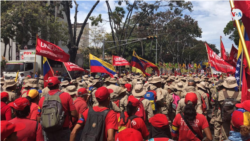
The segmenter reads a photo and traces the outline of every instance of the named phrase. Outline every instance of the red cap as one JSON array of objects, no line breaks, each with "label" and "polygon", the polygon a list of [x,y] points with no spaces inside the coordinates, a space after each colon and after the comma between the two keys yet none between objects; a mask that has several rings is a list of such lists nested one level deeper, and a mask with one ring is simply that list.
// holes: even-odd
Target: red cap
[{"label": "red cap", "polygon": [[88,94],[88,90],[87,92],[86,88],[80,88],[79,90],[78,88],[77,96],[86,95]]},{"label": "red cap", "polygon": [[192,105],[195,105],[197,104],[197,95],[195,93],[191,92],[190,92],[186,94],[185,99],[185,104],[187,104],[189,100],[190,101],[194,104]]},{"label": "red cap", "polygon": [[111,92],[112,94],[113,90],[112,89],[108,89],[105,87],[101,87],[97,89],[95,93],[95,97],[96,97],[98,101],[103,101],[107,99]]},{"label": "red cap", "polygon": [[137,99],[132,95],[131,94],[128,98],[128,102],[131,102],[134,107],[140,106],[139,105],[140,103],[138,99]]},{"label": "red cap", "polygon": [[30,103],[28,99],[24,97],[16,99],[14,102],[7,104],[17,110],[21,111],[25,109],[24,108],[27,106],[30,106]]},{"label": "red cap", "polygon": [[143,138],[140,132],[139,131],[132,128],[127,128],[123,130],[116,135],[115,138],[116,141],[143,141]]},{"label": "red cap", "polygon": [[241,103],[237,104],[236,105],[237,108],[242,108],[250,112],[250,100],[247,100]]},{"label": "red cap", "polygon": [[48,80],[48,86],[54,86],[58,84],[60,84],[60,82],[57,77],[50,77]]},{"label": "red cap", "polygon": [[4,98],[7,97],[5,98],[9,99],[9,96],[7,92],[1,92],[1,101],[3,97]]},{"label": "red cap", "polygon": [[29,78],[31,78],[31,76],[29,75],[26,76]]},{"label": "red cap", "polygon": [[14,132],[20,131],[21,130],[25,128],[25,124],[21,123],[16,123],[14,124],[8,121],[3,121],[5,120],[1,121],[1,140],[3,140],[9,136]]},{"label": "red cap", "polygon": [[149,119],[149,123],[151,123],[151,125],[158,128],[167,127],[168,127],[169,123],[167,118],[166,115],[162,114],[155,114],[154,116]]},{"label": "red cap", "polygon": [[125,83],[125,88],[127,88],[127,91],[130,92],[131,92],[132,87],[131,84],[127,83],[126,85]]},{"label": "red cap", "polygon": [[59,71],[56,71],[57,74]]},{"label": "red cap", "polygon": [[250,112],[247,111],[243,109],[237,109],[239,110],[235,110],[232,114],[232,116],[231,120],[234,127],[239,128],[244,125],[247,126],[249,126],[250,122]]}]

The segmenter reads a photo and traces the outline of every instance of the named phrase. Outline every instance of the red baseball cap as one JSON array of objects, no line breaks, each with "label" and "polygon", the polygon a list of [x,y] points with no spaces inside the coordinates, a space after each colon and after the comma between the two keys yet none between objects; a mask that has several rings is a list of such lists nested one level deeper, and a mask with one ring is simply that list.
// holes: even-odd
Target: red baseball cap
[{"label": "red baseball cap", "polygon": [[250,112],[250,100],[247,100],[241,103],[237,104],[236,105],[237,108],[242,108]]},{"label": "red baseball cap", "polygon": [[116,133],[115,140],[118,141],[143,141],[143,138],[141,134],[138,130],[131,128],[127,128],[123,130],[117,134]]},{"label": "red baseball cap", "polygon": [[24,97],[22,97],[15,100],[15,101],[8,104],[10,106],[17,110],[21,111],[25,109],[24,108],[27,106],[30,106],[30,103],[28,99]]},{"label": "red baseball cap", "polygon": [[247,111],[243,109],[237,109],[239,110],[235,110],[232,114],[232,116],[231,120],[234,127],[239,128],[244,125],[246,126],[250,126],[250,112]]},{"label": "red baseball cap", "polygon": [[192,105],[195,105],[197,104],[197,95],[195,93],[191,92],[190,92],[186,94],[185,99],[185,104],[187,104],[189,100],[190,101],[194,104]]},{"label": "red baseball cap", "polygon": [[58,84],[60,84],[60,82],[58,78],[56,77],[50,77],[48,80],[48,86],[54,86]]},{"label": "red baseball cap", "polygon": [[131,92],[132,87],[131,84],[127,83],[126,85],[125,83],[125,88],[127,88],[127,91],[130,92]]},{"label": "red baseball cap", "polygon": [[9,96],[7,92],[1,92],[1,101],[2,99],[2,98],[6,98],[9,99]]},{"label": "red baseball cap", "polygon": [[131,102],[133,106],[137,107],[137,105],[138,107],[140,103],[138,99],[137,99],[132,95],[131,94],[128,98],[128,102]]},{"label": "red baseball cap", "polygon": [[98,101],[102,101],[106,100],[111,93],[113,93],[113,90],[112,89],[108,89],[105,87],[101,87],[97,89],[95,93],[95,97],[96,97]]},{"label": "red baseball cap", "polygon": [[3,120],[2,122],[1,120],[1,140],[3,140],[9,136],[14,132],[20,131],[21,130],[25,128],[25,124],[21,123],[15,123],[15,124],[8,121]]},{"label": "red baseball cap", "polygon": [[149,124],[150,122],[152,126],[159,128],[166,127],[170,127],[168,126],[169,124],[168,120],[166,116],[167,115],[161,114],[155,114],[154,116],[149,119]]},{"label": "red baseball cap", "polygon": [[78,88],[77,96],[86,95],[88,94],[88,90],[87,92],[86,88],[80,88],[79,90]]}]

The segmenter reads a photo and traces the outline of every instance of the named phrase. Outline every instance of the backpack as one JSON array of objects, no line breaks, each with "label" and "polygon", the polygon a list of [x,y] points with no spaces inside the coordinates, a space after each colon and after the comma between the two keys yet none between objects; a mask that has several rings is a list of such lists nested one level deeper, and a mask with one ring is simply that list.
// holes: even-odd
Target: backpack
[{"label": "backpack", "polygon": [[201,106],[203,112],[205,112],[207,110],[207,106],[205,101],[203,97],[201,95],[202,106],[201,104],[202,108]]},{"label": "backpack", "polygon": [[239,92],[235,92],[231,98],[229,97],[227,92],[225,91],[223,91],[223,92],[225,99],[223,102],[222,107],[222,120],[225,121],[230,121],[231,119],[231,114],[232,114],[235,109],[236,111],[235,104],[238,103],[236,99],[237,99]]},{"label": "backpack", "polygon": [[80,141],[103,141],[105,130],[105,123],[106,115],[107,115],[109,111],[108,109],[101,112],[96,112],[92,109],[94,108],[89,108],[88,115],[88,117],[85,125],[81,134],[81,138]]},{"label": "backpack", "polygon": [[179,100],[180,100],[180,97],[178,95],[174,94],[172,95],[173,97],[172,107],[175,111],[177,109]]},{"label": "backpack", "polygon": [[149,100],[151,104],[152,108],[153,112],[154,111],[156,110],[156,106],[155,102],[156,98],[156,91],[155,90],[151,90],[147,92],[146,93],[144,96],[144,98]]},{"label": "backpack", "polygon": [[144,99],[145,98],[141,98],[139,99],[140,103],[141,104],[139,104],[137,112],[135,114],[136,116],[142,118],[145,122],[146,120],[146,115],[144,107],[142,102]]},{"label": "backpack", "polygon": [[59,96],[64,92],[58,92],[53,95],[48,95],[50,94],[45,95],[45,97],[42,108],[41,113],[41,124],[45,132],[54,132],[59,130],[63,128],[63,126],[65,118],[65,113],[63,110],[63,108],[60,97]]},{"label": "backpack", "polygon": [[126,118],[123,111],[122,113],[121,111],[120,116],[118,120],[118,133],[127,128],[131,128],[131,123],[134,118],[138,118],[137,117],[136,115],[131,116]]}]

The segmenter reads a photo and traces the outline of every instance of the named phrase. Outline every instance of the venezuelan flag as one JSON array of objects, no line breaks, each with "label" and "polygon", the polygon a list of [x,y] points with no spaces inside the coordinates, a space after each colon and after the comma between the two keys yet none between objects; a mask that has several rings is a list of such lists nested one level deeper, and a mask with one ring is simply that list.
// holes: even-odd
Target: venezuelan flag
[{"label": "venezuelan flag", "polygon": [[116,75],[116,71],[114,67],[114,66],[106,62],[91,54],[89,54],[90,66],[90,68],[91,72],[100,73],[104,73],[109,74],[112,78],[115,73]]},{"label": "venezuelan flag", "polygon": [[44,87],[46,87],[48,83],[47,81],[49,77],[52,77],[54,73],[50,66],[48,61],[46,57],[43,57],[43,68],[44,82]]},{"label": "venezuelan flag", "polygon": [[131,62],[131,66],[139,69],[140,70],[144,73],[145,73],[145,64],[144,64],[140,61],[140,57],[137,55],[135,51],[133,51],[132,59]]},{"label": "venezuelan flag", "polygon": [[155,71],[156,71],[159,76],[159,72],[160,74],[158,67],[153,63],[145,59],[139,57],[140,61],[144,64],[145,64],[145,68],[144,66],[145,69],[149,67],[150,67]]}]

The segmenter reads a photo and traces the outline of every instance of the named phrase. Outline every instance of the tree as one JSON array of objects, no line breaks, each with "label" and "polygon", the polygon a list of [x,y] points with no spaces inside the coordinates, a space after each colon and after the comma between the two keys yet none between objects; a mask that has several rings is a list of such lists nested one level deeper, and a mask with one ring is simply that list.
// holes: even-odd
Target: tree
[{"label": "tree", "polygon": [[65,32],[65,26],[62,22],[58,20],[59,18],[54,16],[56,11],[52,10],[61,3],[50,4],[50,6],[47,2],[37,1],[6,1],[2,2],[1,9],[1,23],[2,21],[1,28],[2,32],[0,37],[6,40],[6,38],[15,39],[16,42],[21,45],[22,49],[31,39],[35,40],[36,34],[41,34],[41,38],[57,44],[58,41],[66,42],[68,38],[67,34]]},{"label": "tree", "polygon": [[233,41],[234,41],[234,42],[238,47],[239,41],[239,36],[237,28],[234,26],[234,22],[233,21],[229,21],[223,31],[226,36],[229,35],[229,39]]},{"label": "tree", "polygon": [[68,44],[69,52],[70,56],[70,60],[71,62],[75,62],[75,60],[79,44],[83,31],[86,25],[88,20],[96,6],[98,5],[99,1],[99,0],[96,1],[96,2],[91,9],[85,19],[82,25],[79,33],[77,37],[79,38],[76,38],[76,29],[77,19],[78,5],[76,1],[74,0],[75,6],[76,4],[75,9],[74,21],[74,25],[73,27],[74,31],[73,33],[72,28],[70,16],[70,8],[72,8],[72,1],[65,1],[61,2],[64,7],[64,9],[67,19],[68,29],[68,33],[70,38],[68,39],[70,40]]}]

